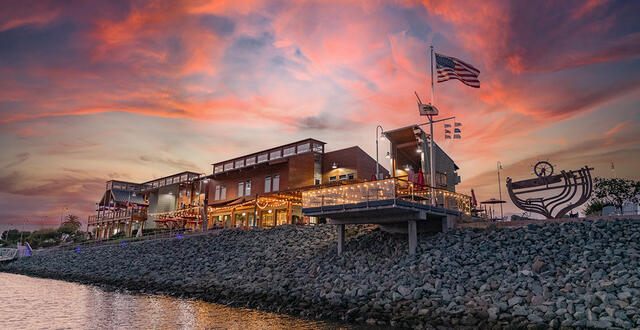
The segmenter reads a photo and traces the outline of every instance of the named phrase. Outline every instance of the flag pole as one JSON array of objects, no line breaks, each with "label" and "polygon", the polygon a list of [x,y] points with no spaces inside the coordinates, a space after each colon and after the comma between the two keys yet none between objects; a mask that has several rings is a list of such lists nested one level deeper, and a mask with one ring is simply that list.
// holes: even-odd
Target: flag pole
[{"label": "flag pole", "polygon": [[[434,149],[433,118],[432,120],[433,115],[428,116],[430,124],[430,142],[429,146],[430,148],[429,152],[430,164],[430,172],[431,196],[432,194],[431,201],[432,205],[437,205],[436,193],[435,189],[436,185],[435,180],[435,172]],[[433,66],[433,44],[430,47],[430,55],[431,77],[431,103],[435,108],[434,91]]]}]

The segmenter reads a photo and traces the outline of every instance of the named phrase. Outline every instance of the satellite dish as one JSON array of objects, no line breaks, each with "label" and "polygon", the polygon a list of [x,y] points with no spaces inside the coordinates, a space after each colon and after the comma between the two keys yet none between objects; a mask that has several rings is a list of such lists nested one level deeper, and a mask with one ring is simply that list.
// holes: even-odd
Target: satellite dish
[{"label": "satellite dish", "polygon": [[422,103],[417,92],[414,91],[415,94],[418,100],[417,101],[418,106],[420,115],[423,116],[437,115],[438,114],[438,110],[434,105]]}]

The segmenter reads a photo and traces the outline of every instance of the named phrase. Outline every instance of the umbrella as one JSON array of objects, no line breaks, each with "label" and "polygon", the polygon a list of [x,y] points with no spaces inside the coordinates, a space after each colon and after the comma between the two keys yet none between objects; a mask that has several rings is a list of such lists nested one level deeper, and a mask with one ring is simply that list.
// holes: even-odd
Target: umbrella
[{"label": "umbrella", "polygon": [[417,182],[418,187],[420,187],[424,186],[425,182],[424,177],[424,173],[423,173],[421,168],[418,169],[417,178]]}]

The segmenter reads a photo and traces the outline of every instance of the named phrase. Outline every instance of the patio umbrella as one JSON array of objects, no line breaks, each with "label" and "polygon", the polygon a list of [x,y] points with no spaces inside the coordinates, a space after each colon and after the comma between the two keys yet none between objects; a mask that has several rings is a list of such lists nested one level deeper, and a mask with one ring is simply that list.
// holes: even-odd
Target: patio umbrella
[{"label": "patio umbrella", "polygon": [[474,206],[478,206],[477,201],[474,190],[472,188],[471,190],[472,200],[472,205]]},{"label": "patio umbrella", "polygon": [[423,173],[421,168],[418,169],[417,178],[417,184],[420,188],[425,185],[424,173]]}]

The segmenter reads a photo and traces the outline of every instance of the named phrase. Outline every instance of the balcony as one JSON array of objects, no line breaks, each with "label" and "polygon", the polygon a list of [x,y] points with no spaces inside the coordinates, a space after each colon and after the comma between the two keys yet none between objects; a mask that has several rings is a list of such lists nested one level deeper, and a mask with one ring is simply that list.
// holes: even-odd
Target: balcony
[{"label": "balcony", "polygon": [[105,211],[106,212],[99,211],[97,215],[93,215],[89,216],[88,221],[88,225],[95,225],[103,223],[114,222],[118,222],[130,219],[136,220],[143,221],[147,219],[147,209],[123,209],[125,210]]}]

